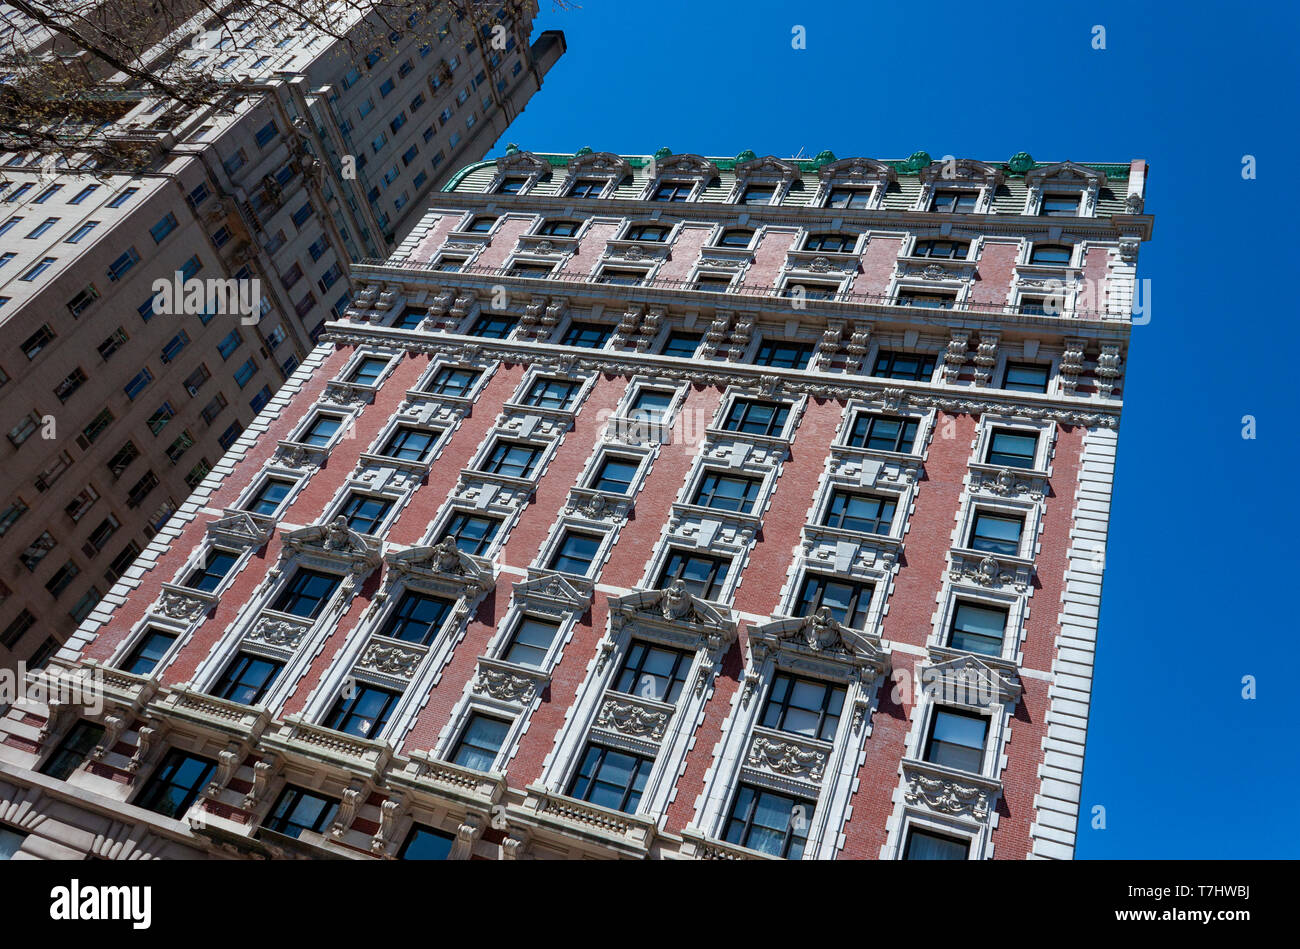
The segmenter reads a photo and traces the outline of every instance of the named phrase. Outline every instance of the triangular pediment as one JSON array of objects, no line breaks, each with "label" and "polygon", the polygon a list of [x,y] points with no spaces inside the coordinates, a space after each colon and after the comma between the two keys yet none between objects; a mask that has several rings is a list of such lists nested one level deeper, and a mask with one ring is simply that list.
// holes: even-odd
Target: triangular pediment
[{"label": "triangular pediment", "polygon": [[1104,172],[1074,162],[1066,161],[1031,170],[1025,176],[1026,184],[1032,187],[1048,181],[1055,183],[1070,183],[1103,186],[1107,180]]},{"label": "triangular pediment", "polygon": [[822,608],[810,616],[776,618],[769,622],[752,627],[750,631],[751,639],[765,643],[776,648],[785,648],[851,662],[856,665],[867,665],[882,670],[888,667],[889,655],[861,632],[844,626],[833,618],[826,609]]},{"label": "triangular pediment", "polygon": [[591,152],[574,157],[567,165],[569,175],[590,174],[609,174],[621,178],[630,173],[631,169],[629,163],[619,155],[609,152]]},{"label": "triangular pediment", "polygon": [[609,598],[610,613],[627,621],[646,620],[666,624],[681,624],[704,628],[728,643],[736,637],[737,623],[730,613],[690,593],[680,581],[676,581],[665,589],[633,592],[622,596]]},{"label": "triangular pediment", "polygon": [[996,185],[1003,181],[1003,173],[997,166],[971,159],[957,159],[947,161],[941,160],[933,161],[918,174],[923,181],[976,181]]},{"label": "triangular pediment", "polygon": [[590,601],[591,595],[589,591],[582,589],[561,573],[541,573],[526,580],[513,583],[514,597],[526,600],[532,600],[573,609],[585,608]]},{"label": "triangular pediment", "polygon": [[268,542],[274,531],[274,520],[244,511],[227,509],[223,517],[209,523],[206,529],[209,536],[224,543],[242,546],[260,546]]},{"label": "triangular pediment", "polygon": [[982,706],[992,704],[1017,702],[1021,689],[1019,678],[989,664],[974,656],[963,655],[924,665],[921,670],[922,679],[918,686],[923,690],[938,691],[937,698]]},{"label": "triangular pediment", "polygon": [[496,160],[496,164],[499,171],[520,174],[544,174],[549,170],[550,166],[547,161],[528,151],[519,151],[504,155]]},{"label": "triangular pediment", "polygon": [[372,568],[379,565],[380,557],[380,545],[378,540],[350,529],[345,518],[338,516],[330,524],[313,525],[281,533],[286,550],[297,552],[306,552],[318,557],[348,563],[354,566]]},{"label": "triangular pediment", "polygon": [[493,575],[471,556],[458,548],[452,540],[448,539],[433,545],[417,545],[389,552],[384,558],[391,568],[400,574],[412,574],[455,584],[464,588],[465,595],[471,595],[491,589],[495,582]]},{"label": "triangular pediment", "polygon": [[791,162],[768,155],[737,164],[734,169],[737,176],[746,178],[755,177],[774,177],[783,180],[790,180],[801,174],[798,166]]},{"label": "triangular pediment", "polygon": [[846,158],[823,165],[818,172],[822,181],[837,180],[848,180],[891,181],[896,179],[896,173],[893,167],[882,162],[867,158]]},{"label": "triangular pediment", "polygon": [[667,174],[694,177],[701,177],[712,178],[718,174],[718,170],[715,164],[702,156],[691,154],[669,155],[654,161],[654,174],[661,176]]}]

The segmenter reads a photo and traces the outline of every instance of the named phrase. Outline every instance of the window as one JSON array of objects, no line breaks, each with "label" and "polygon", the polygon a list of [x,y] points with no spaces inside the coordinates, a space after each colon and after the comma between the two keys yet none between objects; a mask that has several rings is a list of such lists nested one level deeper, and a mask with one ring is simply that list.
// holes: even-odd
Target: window
[{"label": "window", "polygon": [[536,233],[546,236],[569,237],[574,236],[580,226],[578,222],[566,220],[549,220],[544,222]]},{"label": "window", "polygon": [[738,203],[748,205],[769,205],[776,193],[776,188],[772,186],[764,186],[752,185],[744,188],[742,192]]},{"label": "window", "polygon": [[74,205],[80,204],[84,200],[96,191],[100,187],[97,183],[84,188],[68,201],[69,204]]},{"label": "window", "polygon": [[498,218],[493,215],[476,215],[470,222],[466,229],[467,231],[474,232],[485,233],[491,230]]},{"label": "window", "polygon": [[516,318],[504,315],[482,314],[470,328],[469,335],[487,338],[503,339],[509,336],[517,322]]},{"label": "window", "polygon": [[133,508],[138,507],[159,483],[158,479],[153,471],[149,470],[134,484],[128,492],[128,507]]},{"label": "window", "polygon": [[[78,522],[93,506],[101,496],[92,486],[87,486],[72,499],[64,508],[66,514],[74,523]],[[0,517],[0,536],[2,536],[6,526],[4,517]]]},{"label": "window", "polygon": [[966,860],[969,856],[969,842],[967,841],[923,830],[914,827],[909,829],[903,857],[906,860]]},{"label": "window", "polygon": [[73,560],[69,559],[51,575],[45,584],[45,589],[55,598],[59,597],[62,593],[80,573],[80,569]]},{"label": "window", "polygon": [[378,357],[366,357],[359,362],[348,376],[348,381],[361,385],[374,385],[390,361],[386,358]]},{"label": "window", "polygon": [[270,516],[275,514],[293,487],[293,482],[279,479],[268,479],[261,488],[246,505],[245,509],[254,513]]},{"label": "window", "polygon": [[1069,246],[1060,245],[1040,244],[1035,243],[1032,249],[1029,263],[1035,265],[1053,265],[1068,266],[1072,258],[1073,249]]},{"label": "window", "polygon": [[24,607],[19,613],[0,634],[0,644],[7,648],[12,649],[27,631],[35,625],[37,619]]},{"label": "window", "polygon": [[66,780],[82,763],[105,735],[104,726],[83,719],[78,721],[68,732],[55,751],[40,768],[40,773],[58,780]]},{"label": "window", "polygon": [[596,277],[595,283],[623,286],[638,286],[642,284],[647,275],[647,271],[612,268],[606,267],[601,270]]},{"label": "window", "polygon": [[598,179],[584,179],[580,178],[575,181],[569,192],[570,196],[582,198],[598,198],[604,189],[605,181]]},{"label": "window", "polygon": [[[44,257],[34,265],[20,277],[20,280],[29,282],[34,280],[57,261],[57,258],[51,257]],[[110,279],[117,279],[113,277],[110,272]]]},{"label": "window", "polygon": [[217,343],[217,349],[223,360],[225,360],[236,351],[243,341],[242,336],[238,329],[233,329],[222,339]]},{"label": "window", "polygon": [[23,844],[28,835],[11,829],[0,824],[0,861],[6,861],[13,858],[20,851]]},{"label": "window", "polygon": [[220,549],[214,549],[209,551],[202,565],[196,568],[185,581],[184,586],[204,592],[210,592],[215,589],[229,572],[237,559],[236,554]]},{"label": "window", "polygon": [[732,281],[730,277],[723,275],[717,275],[701,273],[697,276],[693,286],[695,290],[708,292],[725,293],[729,291]]},{"label": "window", "polygon": [[784,731],[833,743],[843,707],[846,691],[844,687],[820,681],[779,673],[775,678],[761,721],[763,727]]},{"label": "window", "polygon": [[54,387],[54,393],[61,403],[65,403],[88,379],[86,374],[79,366],[70,373]]},{"label": "window", "polygon": [[912,452],[919,425],[919,420],[877,415],[869,413],[859,413],[855,418],[848,436],[848,444],[854,447],[865,448],[873,450],[908,453]]},{"label": "window", "polygon": [[154,672],[157,665],[176,639],[176,634],[153,628],[149,628],[121,666],[122,671],[139,675],[148,675]]},{"label": "window", "polygon": [[79,624],[84,621],[101,599],[102,595],[95,585],[91,585],[73,605],[68,614],[74,621]]},{"label": "window", "polygon": [[984,715],[947,708],[936,708],[931,723],[923,758],[928,762],[977,774],[981,772],[988,727],[988,720]]},{"label": "window", "polygon": [[110,514],[105,518],[91,531],[83,548],[83,553],[88,557],[93,557],[104,548],[111,536],[122,526],[116,517]]},{"label": "window", "polygon": [[[201,413],[201,416],[204,422],[210,425],[228,404],[225,398],[221,393],[217,393],[205,406]],[[205,375],[201,377],[199,384],[200,384],[209,377]],[[189,388],[189,380],[187,380],[187,388]]]},{"label": "window", "polygon": [[742,784],[738,789],[725,831],[725,841],[776,856],[794,860],[801,859],[815,805],[813,801],[777,793]]},{"label": "window", "polygon": [[137,806],[176,819],[182,818],[204,787],[208,784],[215,768],[215,761],[173,748],[166,755],[134,803]]},{"label": "window", "polygon": [[756,477],[732,476],[709,472],[701,480],[691,503],[700,506],[718,510],[748,514],[752,512],[755,500],[760,492],[762,480]]},{"label": "window", "polygon": [[958,602],[951,622],[949,644],[953,648],[996,657],[1001,654],[1008,614],[1006,609],[978,605],[970,602]]},{"label": "window", "polygon": [[340,417],[322,414],[317,416],[299,438],[302,443],[318,447],[326,447],[342,426],[343,421]]},{"label": "window", "polygon": [[338,802],[330,798],[289,784],[282,792],[264,824],[265,829],[296,839],[305,831],[321,834],[325,833],[333,822],[338,810]]},{"label": "window", "polygon": [[[30,508],[21,498],[17,498],[6,508],[0,511],[0,538],[4,535]],[[78,517],[74,517],[74,522]]]},{"label": "window", "polygon": [[446,860],[456,839],[454,835],[440,831],[414,825],[397,855],[398,860]]},{"label": "window", "polygon": [[442,433],[440,431],[426,430],[401,425],[390,437],[380,453],[385,456],[409,461],[424,462],[431,456],[433,449]]},{"label": "window", "polygon": [[[2,224],[0,224],[0,236],[5,234],[24,219],[22,216],[12,216]],[[12,200],[12,194],[8,200]]]},{"label": "window", "polygon": [[689,358],[694,356],[702,339],[702,334],[683,332],[672,332],[669,336],[662,351],[663,355],[681,358]]},{"label": "window", "polygon": [[[89,284],[67,301],[66,306],[73,317],[77,318],[99,298],[99,293],[93,284]],[[152,301],[149,308],[152,309]]]},{"label": "window", "polygon": [[801,369],[807,366],[812,354],[813,346],[809,344],[786,341],[777,341],[761,340],[754,361],[757,365]]},{"label": "window", "polygon": [[97,350],[103,360],[107,361],[129,338],[122,327],[118,327],[111,335],[107,337],[98,345]]},{"label": "window", "polygon": [[510,276],[540,279],[548,278],[554,271],[554,266],[550,264],[533,263],[516,261],[510,267],[508,272]]},{"label": "window", "polygon": [[823,520],[825,526],[843,530],[874,534],[889,534],[896,506],[895,499],[871,495],[857,494],[838,488],[833,492]]},{"label": "window", "polygon": [[629,227],[623,239],[629,241],[652,242],[663,242],[666,238],[670,229],[662,225],[641,224]]},{"label": "window", "polygon": [[1011,556],[1018,555],[1021,534],[1024,526],[1024,519],[1019,517],[995,514],[980,510],[976,514],[968,543],[970,549]]},{"label": "window", "polygon": [[831,233],[813,233],[807,238],[803,250],[827,253],[852,253],[856,245],[858,235]]},{"label": "window", "polygon": [[730,563],[729,559],[690,552],[672,548],[655,586],[659,589],[664,589],[679,580],[690,593],[707,600],[716,600],[721,593]]},{"label": "window", "polygon": [[506,176],[497,189],[497,193],[508,194],[520,194],[529,180],[526,176]]},{"label": "window", "polygon": [[506,441],[498,441],[494,446],[482,470],[491,473],[520,478],[530,477],[542,452],[542,448]]},{"label": "window", "polygon": [[403,594],[395,609],[390,613],[379,633],[384,636],[425,646],[433,642],[443,624],[454,608],[454,602],[407,589]]},{"label": "window", "polygon": [[301,567],[273,602],[272,610],[304,618],[315,619],[341,582],[340,576],[319,572]]},{"label": "window", "polygon": [[571,783],[568,795],[592,804],[627,813],[635,813],[654,762],[651,758],[590,744],[586,750],[580,766]]},{"label": "window", "polygon": [[662,202],[683,202],[688,201],[693,190],[693,185],[685,183],[664,182],[656,187],[651,197],[652,200]]},{"label": "window", "polygon": [[593,489],[624,495],[629,493],[640,465],[638,460],[611,455],[607,455],[600,465],[588,486]]},{"label": "window", "polygon": [[936,259],[943,259],[966,260],[968,253],[969,245],[964,242],[945,240],[934,239],[930,240],[917,240],[912,256]]},{"label": "window", "polygon": [[557,547],[551,556],[548,565],[549,569],[585,576],[591,571],[595,557],[603,540],[602,536],[570,531],[566,531]]},{"label": "window", "polygon": [[40,417],[33,412],[21,419],[6,435],[14,447],[20,447],[40,426]]},{"label": "window", "polygon": [[257,704],[264,696],[276,679],[283,667],[283,663],[246,653],[240,652],[234,658],[210,690],[210,694],[219,698],[247,705]]},{"label": "window", "polygon": [[[228,425],[218,438],[218,442],[223,450],[229,450],[231,446],[235,443],[242,433],[244,429],[242,424],[237,420]],[[261,405],[253,403],[253,412],[260,411]]]},{"label": "window", "polygon": [[744,399],[735,399],[723,423],[723,428],[728,431],[765,436],[780,437],[784,429],[788,417],[789,405]]},{"label": "window", "polygon": [[472,555],[483,555],[490,546],[501,524],[501,519],[457,511],[452,515],[440,540],[451,538],[459,550]]},{"label": "window", "polygon": [[979,192],[958,190],[936,190],[932,198],[930,210],[936,212],[968,214],[975,212],[979,196]]},{"label": "window", "polygon": [[176,334],[162,347],[161,354],[161,359],[163,363],[170,363],[183,349],[190,341],[188,333],[183,330]]},{"label": "window", "polygon": [[717,242],[717,246],[747,248],[751,241],[755,232],[751,229],[743,228],[728,228],[723,230]]},{"label": "window", "polygon": [[679,698],[694,660],[694,653],[685,650],[655,645],[639,640],[633,640],[629,647],[628,653],[614,685],[615,690],[627,694],[675,705]]},{"label": "window", "polygon": [[1078,195],[1061,195],[1043,194],[1039,213],[1043,216],[1058,216],[1075,217],[1080,215],[1080,200]]},{"label": "window", "polygon": [[354,493],[351,493],[347,498],[338,515],[346,518],[349,528],[365,534],[374,534],[392,507],[392,502],[381,498]]},{"label": "window", "polygon": [[163,239],[173,230],[178,226],[178,222],[174,214],[169,212],[154,225],[150,229],[150,233],[156,244],[160,244]]},{"label": "window", "polygon": [[872,598],[873,588],[871,584],[812,573],[808,573],[805,578],[795,607],[796,615],[803,617],[813,616],[822,609],[826,609],[836,621],[849,628],[860,629],[864,626]]},{"label": "window", "polygon": [[48,187],[37,196],[33,201],[34,204],[43,204],[63,188],[63,184],[53,184]]},{"label": "window", "polygon": [[523,405],[553,409],[570,409],[581,387],[581,383],[571,380],[541,377],[534,382],[523,399]]},{"label": "window", "polygon": [[541,667],[559,631],[559,624],[544,620],[525,616],[519,622],[503,656],[504,661],[534,667]]},{"label": "window", "polygon": [[985,459],[986,464],[1033,470],[1035,466],[1038,436],[1032,433],[1007,429],[996,428],[991,431]]},{"label": "window", "polygon": [[868,208],[872,191],[869,189],[846,187],[831,188],[826,206],[834,208],[857,209],[863,209]]},{"label": "window", "polygon": [[465,369],[449,366],[445,366],[440,368],[426,388],[425,392],[461,397],[466,396],[481,374],[478,370]]},{"label": "window", "polygon": [[882,350],[878,353],[872,375],[885,378],[919,381],[928,381],[932,378],[936,357],[932,354],[915,354]]},{"label": "window", "polygon": [[1048,388],[1050,367],[1046,365],[1018,363],[1007,363],[1004,374],[1002,388],[1009,390],[1045,393]]},{"label": "window", "polygon": [[29,571],[34,572],[37,566],[56,545],[56,541],[48,531],[43,531],[19,556],[19,560]]},{"label": "window", "polygon": [[458,741],[452,756],[453,763],[480,771],[489,771],[495,761],[509,728],[509,722],[475,712],[471,717]]},{"label": "window", "polygon": [[152,374],[146,367],[130,379],[124,387],[124,391],[129,400],[133,400],[153,379]]},{"label": "window", "polygon": [[[26,239],[34,239],[44,233],[61,219],[57,217],[48,217],[26,235]],[[12,257],[12,254],[8,254],[7,257]]]},{"label": "window", "polygon": [[275,122],[272,120],[259,129],[255,134],[255,141],[259,148],[263,147],[277,135],[278,129]]},{"label": "window", "polygon": [[20,344],[21,349],[29,360],[33,359],[54,339],[56,335],[48,324],[42,324],[39,329]]},{"label": "window", "polygon": [[138,252],[131,246],[112,262],[107,269],[107,275],[110,282],[115,282],[121,279],[140,259]]}]

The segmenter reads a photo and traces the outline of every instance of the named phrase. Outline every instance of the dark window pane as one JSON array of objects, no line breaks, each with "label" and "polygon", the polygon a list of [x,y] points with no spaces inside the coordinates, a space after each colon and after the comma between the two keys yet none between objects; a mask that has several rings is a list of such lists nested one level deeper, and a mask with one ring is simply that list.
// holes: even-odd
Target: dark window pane
[{"label": "dark window pane", "polygon": [[490,771],[509,729],[510,723],[496,718],[476,713],[472,716],[458,742],[452,760],[457,764],[480,771]]},{"label": "dark window pane", "polygon": [[397,605],[389,615],[382,628],[381,635],[400,640],[425,645],[431,644],[455,605],[452,601],[409,590],[404,591]]},{"label": "dark window pane", "polygon": [[925,761],[974,773],[981,773],[988,722],[984,716],[940,708],[935,710],[925,752]]},{"label": "dark window pane", "polygon": [[615,682],[615,690],[642,698],[675,704],[680,694],[694,659],[694,654],[683,650],[649,644],[638,640],[631,643],[623,666]]},{"label": "dark window pane", "polygon": [[181,818],[209,781],[216,765],[213,761],[176,749],[171,749],[162,760],[135,801],[135,805],[168,817]]},{"label": "dark window pane", "polygon": [[569,792],[570,796],[601,806],[627,813],[635,813],[653,764],[652,759],[592,744],[588,746],[578,772],[574,777]]}]

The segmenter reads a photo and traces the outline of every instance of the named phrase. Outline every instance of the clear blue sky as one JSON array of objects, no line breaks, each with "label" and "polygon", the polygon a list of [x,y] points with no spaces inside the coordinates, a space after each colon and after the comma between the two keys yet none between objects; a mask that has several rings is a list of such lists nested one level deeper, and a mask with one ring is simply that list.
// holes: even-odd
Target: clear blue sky
[{"label": "clear blue sky", "polygon": [[[579,9],[555,10],[542,0],[538,29],[564,29],[570,49],[504,139],[538,151],[572,152],[581,146],[641,155],[659,148],[729,157],[741,152],[904,158],[916,151],[1002,161],[1024,149],[1036,159],[1121,162],[1141,156],[1152,166],[1145,209],[1156,217],[1154,240],[1142,246],[1138,275],[1152,280],[1151,322],[1132,333],[1082,811],[1106,807],[1106,830],[1081,822],[1079,857],[1300,857],[1293,796],[1300,777],[1296,678],[1289,673],[1296,624],[1281,607],[1284,591],[1298,588],[1295,477],[1300,455],[1292,412],[1296,306],[1285,294],[1297,262],[1297,8],[1290,4],[1105,2],[979,6],[936,0],[923,4],[585,0]],[[1243,155],[1257,157],[1258,179],[1241,177]],[[806,27],[807,50],[791,49],[793,25]],[[1257,439],[1241,438],[1243,415],[1257,419]],[[1240,697],[1246,674],[1257,677],[1257,699]],[[1106,29],[1106,50],[1091,48],[1095,24]]]}]

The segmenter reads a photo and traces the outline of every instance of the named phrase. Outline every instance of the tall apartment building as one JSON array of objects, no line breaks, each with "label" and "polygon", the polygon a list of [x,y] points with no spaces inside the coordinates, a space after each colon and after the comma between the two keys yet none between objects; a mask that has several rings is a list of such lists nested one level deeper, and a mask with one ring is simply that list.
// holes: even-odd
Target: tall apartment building
[{"label": "tall apartment building", "polygon": [[[7,475],[0,496],[0,668],[41,664],[87,615],[311,351],[327,320],[341,315],[349,303],[352,260],[388,254],[417,221],[417,210],[456,167],[481,158],[527,102],[564,48],[563,34],[551,32],[528,44],[535,3],[441,4],[360,58],[310,23],[241,18],[236,5],[222,22],[195,17],[158,46],[157,57],[176,56],[230,84],[229,98],[198,109],[146,96],[123,75],[105,77],[97,106],[105,148],[121,155],[121,164],[77,171],[39,154],[0,153],[0,431],[0,461]],[[199,290],[188,307],[154,299],[158,279]],[[354,44],[374,32],[363,22],[345,31]],[[340,24],[350,23],[355,8],[340,5]]]},{"label": "tall apartment building", "polygon": [[19,856],[217,856],[395,858],[1070,858],[1074,851],[1116,442],[1140,242],[1152,234],[1143,206],[1147,164],[1038,163],[1022,152],[1006,162],[755,157],[531,153],[514,149],[460,170],[391,257],[360,264],[352,305],[45,670],[29,678],[53,696],[56,678],[101,685],[102,709],[76,698],[16,706],[0,725],[0,841]]}]

